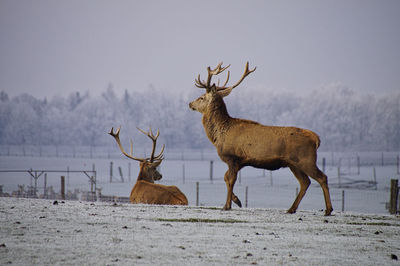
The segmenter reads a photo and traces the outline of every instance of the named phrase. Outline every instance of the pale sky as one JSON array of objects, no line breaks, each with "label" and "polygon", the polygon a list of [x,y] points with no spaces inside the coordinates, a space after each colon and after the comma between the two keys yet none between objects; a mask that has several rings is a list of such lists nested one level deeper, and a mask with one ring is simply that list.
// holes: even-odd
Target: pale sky
[{"label": "pale sky", "polygon": [[66,96],[75,91],[88,92],[93,96],[104,92],[110,82],[117,92],[146,90],[151,86],[167,90],[194,90],[194,80],[198,74],[205,76],[207,66],[215,66],[221,61],[231,65],[231,79],[234,83],[241,75],[246,61],[250,61],[250,66],[257,66],[257,70],[242,83],[248,88],[271,88],[300,92],[332,83],[339,83],[359,91],[371,92],[400,90],[400,1],[377,0],[301,1],[187,1],[165,1],[37,0],[0,0],[0,89],[13,96],[26,92],[38,97]]}]

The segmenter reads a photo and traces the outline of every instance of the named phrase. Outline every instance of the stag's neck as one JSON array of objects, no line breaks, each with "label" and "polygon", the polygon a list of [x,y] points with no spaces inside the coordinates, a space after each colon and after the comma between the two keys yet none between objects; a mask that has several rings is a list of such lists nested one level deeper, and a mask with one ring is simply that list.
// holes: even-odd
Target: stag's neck
[{"label": "stag's neck", "polygon": [[225,132],[229,129],[232,119],[229,115],[227,111],[226,105],[221,97],[216,97],[213,101],[208,111],[203,116],[202,120],[205,131],[208,137],[213,144],[215,144],[223,139]]}]

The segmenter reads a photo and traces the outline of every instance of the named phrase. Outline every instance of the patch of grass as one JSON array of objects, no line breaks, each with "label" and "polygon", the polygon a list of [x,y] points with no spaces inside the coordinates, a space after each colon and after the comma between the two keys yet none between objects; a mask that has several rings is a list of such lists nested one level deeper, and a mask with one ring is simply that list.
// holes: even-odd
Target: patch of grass
[{"label": "patch of grass", "polygon": [[166,222],[179,222],[198,223],[246,223],[248,222],[243,220],[227,219],[210,219],[192,218],[178,218],[174,219],[158,218],[157,221]]},{"label": "patch of grass", "polygon": [[196,207],[200,209],[215,210],[222,210],[222,207]]},{"label": "patch of grass", "polygon": [[345,224],[352,225],[359,225],[376,226],[400,226],[400,224],[387,223],[383,222],[349,222]]}]

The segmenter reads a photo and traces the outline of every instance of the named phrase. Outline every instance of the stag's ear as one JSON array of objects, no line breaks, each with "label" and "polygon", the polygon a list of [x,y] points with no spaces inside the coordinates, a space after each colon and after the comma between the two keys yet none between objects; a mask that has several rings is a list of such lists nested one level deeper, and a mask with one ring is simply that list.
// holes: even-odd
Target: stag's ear
[{"label": "stag's ear", "polygon": [[222,98],[227,96],[231,93],[233,88],[232,87],[228,87],[230,88],[227,88],[223,90],[218,91],[218,93]]},{"label": "stag's ear", "polygon": [[153,166],[156,168],[160,165],[162,161],[160,160],[161,161],[156,161],[152,163],[152,167]]}]

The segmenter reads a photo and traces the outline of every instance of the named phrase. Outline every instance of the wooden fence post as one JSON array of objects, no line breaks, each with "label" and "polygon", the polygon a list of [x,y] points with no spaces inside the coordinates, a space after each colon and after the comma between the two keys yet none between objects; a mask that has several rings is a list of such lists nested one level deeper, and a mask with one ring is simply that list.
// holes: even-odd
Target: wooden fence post
[{"label": "wooden fence post", "polygon": [[211,160],[210,163],[210,180],[212,184],[213,178],[213,160]]},{"label": "wooden fence post", "polygon": [[344,212],[345,198],[345,192],[346,191],[342,190],[342,212]]},{"label": "wooden fence post", "polygon": [[123,172],[122,174],[122,169],[120,166],[118,167],[121,179],[121,182],[124,183]]},{"label": "wooden fence post", "polygon": [[92,181],[94,184],[94,192],[96,191],[97,187],[97,180],[96,182],[97,176],[95,168],[95,164],[92,164],[92,170],[93,172]]},{"label": "wooden fence post", "polygon": [[61,199],[64,200],[65,200],[65,176],[61,176]]},{"label": "wooden fence post", "polygon": [[131,163],[128,163],[128,179],[130,183],[131,181]]},{"label": "wooden fence post", "polygon": [[44,176],[44,198],[47,199],[48,198],[47,195],[47,173],[45,173]]},{"label": "wooden fence post", "polygon": [[196,182],[196,206],[199,206],[199,182]]},{"label": "wooden fence post", "polygon": [[322,170],[325,174],[326,165],[326,161],[325,157],[323,157],[322,162],[322,166],[323,170]]},{"label": "wooden fence post", "polygon": [[70,169],[69,171],[69,166],[67,166],[67,185],[69,188],[69,179],[70,181],[69,173]]},{"label": "wooden fence post", "polygon": [[35,176],[34,181],[35,179],[34,186],[34,195],[36,199],[37,197],[37,179],[40,177],[36,175],[38,174],[35,172]]},{"label": "wooden fence post", "polygon": [[398,180],[396,179],[391,179],[390,199],[390,203],[389,210],[390,214],[396,214],[397,212],[398,195],[399,189],[398,184]]},{"label": "wooden fence post", "polygon": [[338,167],[338,183],[339,183],[338,187],[341,188],[341,178],[340,167]]},{"label": "wooden fence post", "polygon": [[245,191],[245,206],[247,209],[248,205],[248,186],[246,186]]},{"label": "wooden fence post", "polygon": [[110,183],[112,183],[113,173],[113,163],[111,160],[110,165]]},{"label": "wooden fence post", "polygon": [[357,161],[358,175],[360,175],[360,158],[361,157],[357,156]]},{"label": "wooden fence post", "polygon": [[182,179],[184,185],[185,183],[185,164],[182,164]]}]

